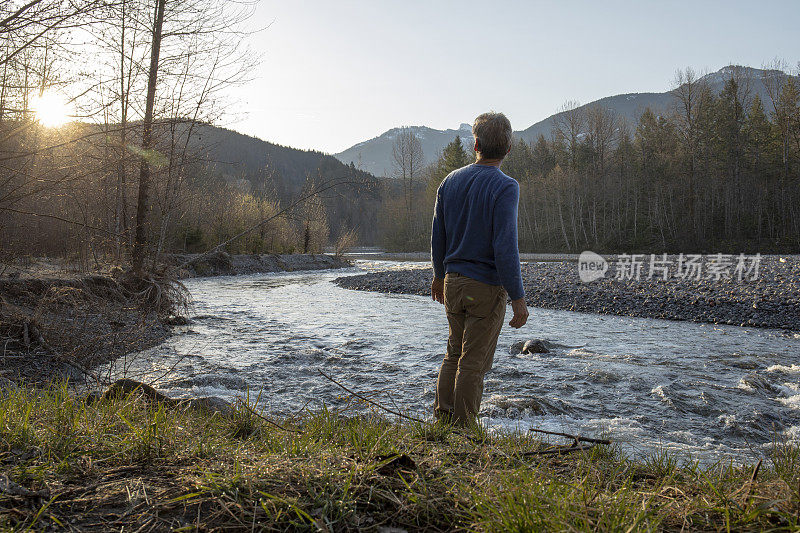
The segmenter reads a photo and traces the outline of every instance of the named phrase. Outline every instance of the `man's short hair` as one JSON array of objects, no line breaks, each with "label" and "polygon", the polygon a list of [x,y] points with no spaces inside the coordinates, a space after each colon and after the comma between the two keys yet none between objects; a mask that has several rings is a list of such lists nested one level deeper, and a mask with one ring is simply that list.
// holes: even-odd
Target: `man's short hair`
[{"label": "man's short hair", "polygon": [[472,132],[477,142],[477,150],[484,159],[503,159],[508,153],[512,144],[512,128],[509,120],[503,113],[490,112],[479,115],[475,120],[472,128]]}]

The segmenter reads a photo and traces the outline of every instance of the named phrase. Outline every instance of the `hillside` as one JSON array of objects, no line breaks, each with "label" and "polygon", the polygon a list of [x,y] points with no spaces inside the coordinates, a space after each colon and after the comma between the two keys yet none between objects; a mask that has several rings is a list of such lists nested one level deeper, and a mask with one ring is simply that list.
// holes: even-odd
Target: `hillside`
[{"label": "hillside", "polygon": [[205,124],[196,125],[196,132],[193,138],[193,148],[206,160],[207,168],[212,174],[233,180],[247,180],[253,188],[272,188],[281,199],[285,200],[296,194],[302,187],[308,177],[330,178],[352,176],[364,180],[371,180],[375,178],[366,172],[354,170],[334,157],[317,151],[297,149],[275,144],[227,129]]},{"label": "hillside", "polygon": [[[603,98],[579,107],[585,109],[596,105],[613,111],[630,125],[635,125],[642,112],[649,107],[653,112],[661,113],[668,111],[674,99],[670,93],[628,93]],[[528,142],[533,142],[541,135],[549,138],[558,118],[563,113],[557,113],[521,131],[516,132],[517,136]]]},{"label": "hillside", "polygon": [[[345,163],[353,162],[358,168],[379,176],[392,176],[392,145],[399,129],[394,128],[377,137],[360,143],[333,156]],[[674,98],[670,91],[658,93],[630,93],[610,96],[585,104],[580,108],[587,108],[597,105],[613,111],[632,127],[637,123],[640,115],[648,107],[657,113],[669,113],[674,104]],[[738,70],[737,74],[749,87],[751,96],[759,95],[768,110],[770,99],[763,81],[764,75],[774,73],[755,68],[727,66],[718,71],[706,75],[701,78],[715,93],[719,93],[728,79]],[[469,124],[462,124],[458,130],[438,130],[422,126],[409,127],[421,141],[426,163],[432,162],[443,147],[457,135],[471,143],[471,129]],[[555,123],[561,113],[557,113],[515,133],[519,137],[528,142],[534,142],[540,134],[549,138]]]},{"label": "hillside", "polygon": [[[662,93],[633,93],[617,95],[603,98],[580,107],[585,109],[596,105],[613,111],[620,117],[626,121],[629,126],[633,126],[637,123],[642,112],[648,108],[659,114],[664,113],[669,113],[675,105],[675,99],[670,90]],[[751,97],[758,95],[765,104],[771,101],[763,81],[765,74],[771,74],[775,72],[747,67],[740,67],[726,66],[718,71],[705,75],[701,79],[715,94],[719,94],[725,83],[734,73],[734,69],[739,69],[738,76],[744,84],[749,85],[748,89]],[[549,137],[556,121],[562,113],[557,113],[535,124],[522,131],[517,132],[518,136],[528,142],[533,142],[541,135]],[[767,110],[771,107],[766,105]]]},{"label": "hillside", "polygon": [[270,198],[276,198],[284,207],[296,199],[309,178],[317,183],[328,180],[342,180],[346,182],[325,193],[322,198],[325,208],[326,220],[333,241],[349,230],[355,231],[360,241],[366,243],[374,243],[377,237],[377,229],[374,223],[380,205],[378,181],[373,175],[344,164],[334,157],[317,151],[296,149],[271,143],[227,129],[204,124],[197,124],[191,142],[193,152],[203,163],[205,175],[221,178],[236,185],[246,191],[260,191]]}]

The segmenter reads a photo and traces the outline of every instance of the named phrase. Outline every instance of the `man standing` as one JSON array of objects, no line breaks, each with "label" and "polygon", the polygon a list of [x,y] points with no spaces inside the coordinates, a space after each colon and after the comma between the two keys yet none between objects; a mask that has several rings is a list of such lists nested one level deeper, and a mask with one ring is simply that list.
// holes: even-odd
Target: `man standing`
[{"label": "man standing", "polygon": [[434,411],[437,417],[464,426],[474,423],[480,407],[485,373],[491,368],[498,338],[505,315],[507,295],[511,298],[514,316],[508,325],[518,329],[526,323],[528,316],[522,283],[518,246],[517,215],[520,185],[498,168],[512,145],[512,129],[509,120],[501,113],[489,112],[476,117],[472,130],[477,157],[475,163],[454,171],[446,177],[438,188],[432,226],[431,250],[434,278],[431,289],[433,300],[444,304],[449,324],[449,337],[446,354],[439,373]]}]

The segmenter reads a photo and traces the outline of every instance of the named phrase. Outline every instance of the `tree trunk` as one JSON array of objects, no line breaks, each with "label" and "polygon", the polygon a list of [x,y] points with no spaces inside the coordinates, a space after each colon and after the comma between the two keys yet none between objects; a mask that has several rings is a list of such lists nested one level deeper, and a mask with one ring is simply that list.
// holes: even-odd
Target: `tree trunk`
[{"label": "tree trunk", "polygon": [[148,159],[151,155],[152,145],[152,127],[156,86],[158,78],[159,57],[166,0],[158,0],[155,11],[155,23],[153,32],[151,56],[149,70],[145,114],[142,125],[142,139],[138,198],[134,246],[132,255],[134,272],[137,276],[142,274],[146,249],[147,231],[149,208],[149,193],[151,177],[150,166]]}]

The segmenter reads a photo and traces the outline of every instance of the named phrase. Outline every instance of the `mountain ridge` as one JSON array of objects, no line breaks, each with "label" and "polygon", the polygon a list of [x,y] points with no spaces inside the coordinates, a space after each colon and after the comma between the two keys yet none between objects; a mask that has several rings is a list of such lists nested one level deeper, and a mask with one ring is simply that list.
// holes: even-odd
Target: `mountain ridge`
[{"label": "mountain ridge", "polygon": [[[357,167],[374,175],[390,177],[393,173],[392,154],[392,147],[396,134],[404,127],[395,127],[380,135],[358,143],[338,153],[332,155],[347,165],[352,163]],[[623,93],[604,97],[579,106],[578,109],[586,109],[596,105],[613,111],[631,126],[635,126],[641,113],[648,108],[657,113],[666,113],[674,103],[672,89],[664,92]],[[751,83],[754,94],[758,94],[766,106],[769,99],[763,80],[764,74],[778,74],[782,76],[792,76],[782,71],[768,70],[744,66],[728,65],[716,71],[700,76],[698,80],[707,84],[715,93],[719,93],[727,79],[734,75]],[[437,130],[426,126],[407,126],[421,141],[426,165],[432,163],[443,148],[457,135],[461,135],[462,143],[466,137],[465,149],[471,148],[471,126],[463,122],[458,129]],[[533,142],[541,135],[549,137],[556,121],[563,111],[557,112],[526,128],[514,132],[515,136],[527,142]]]}]

